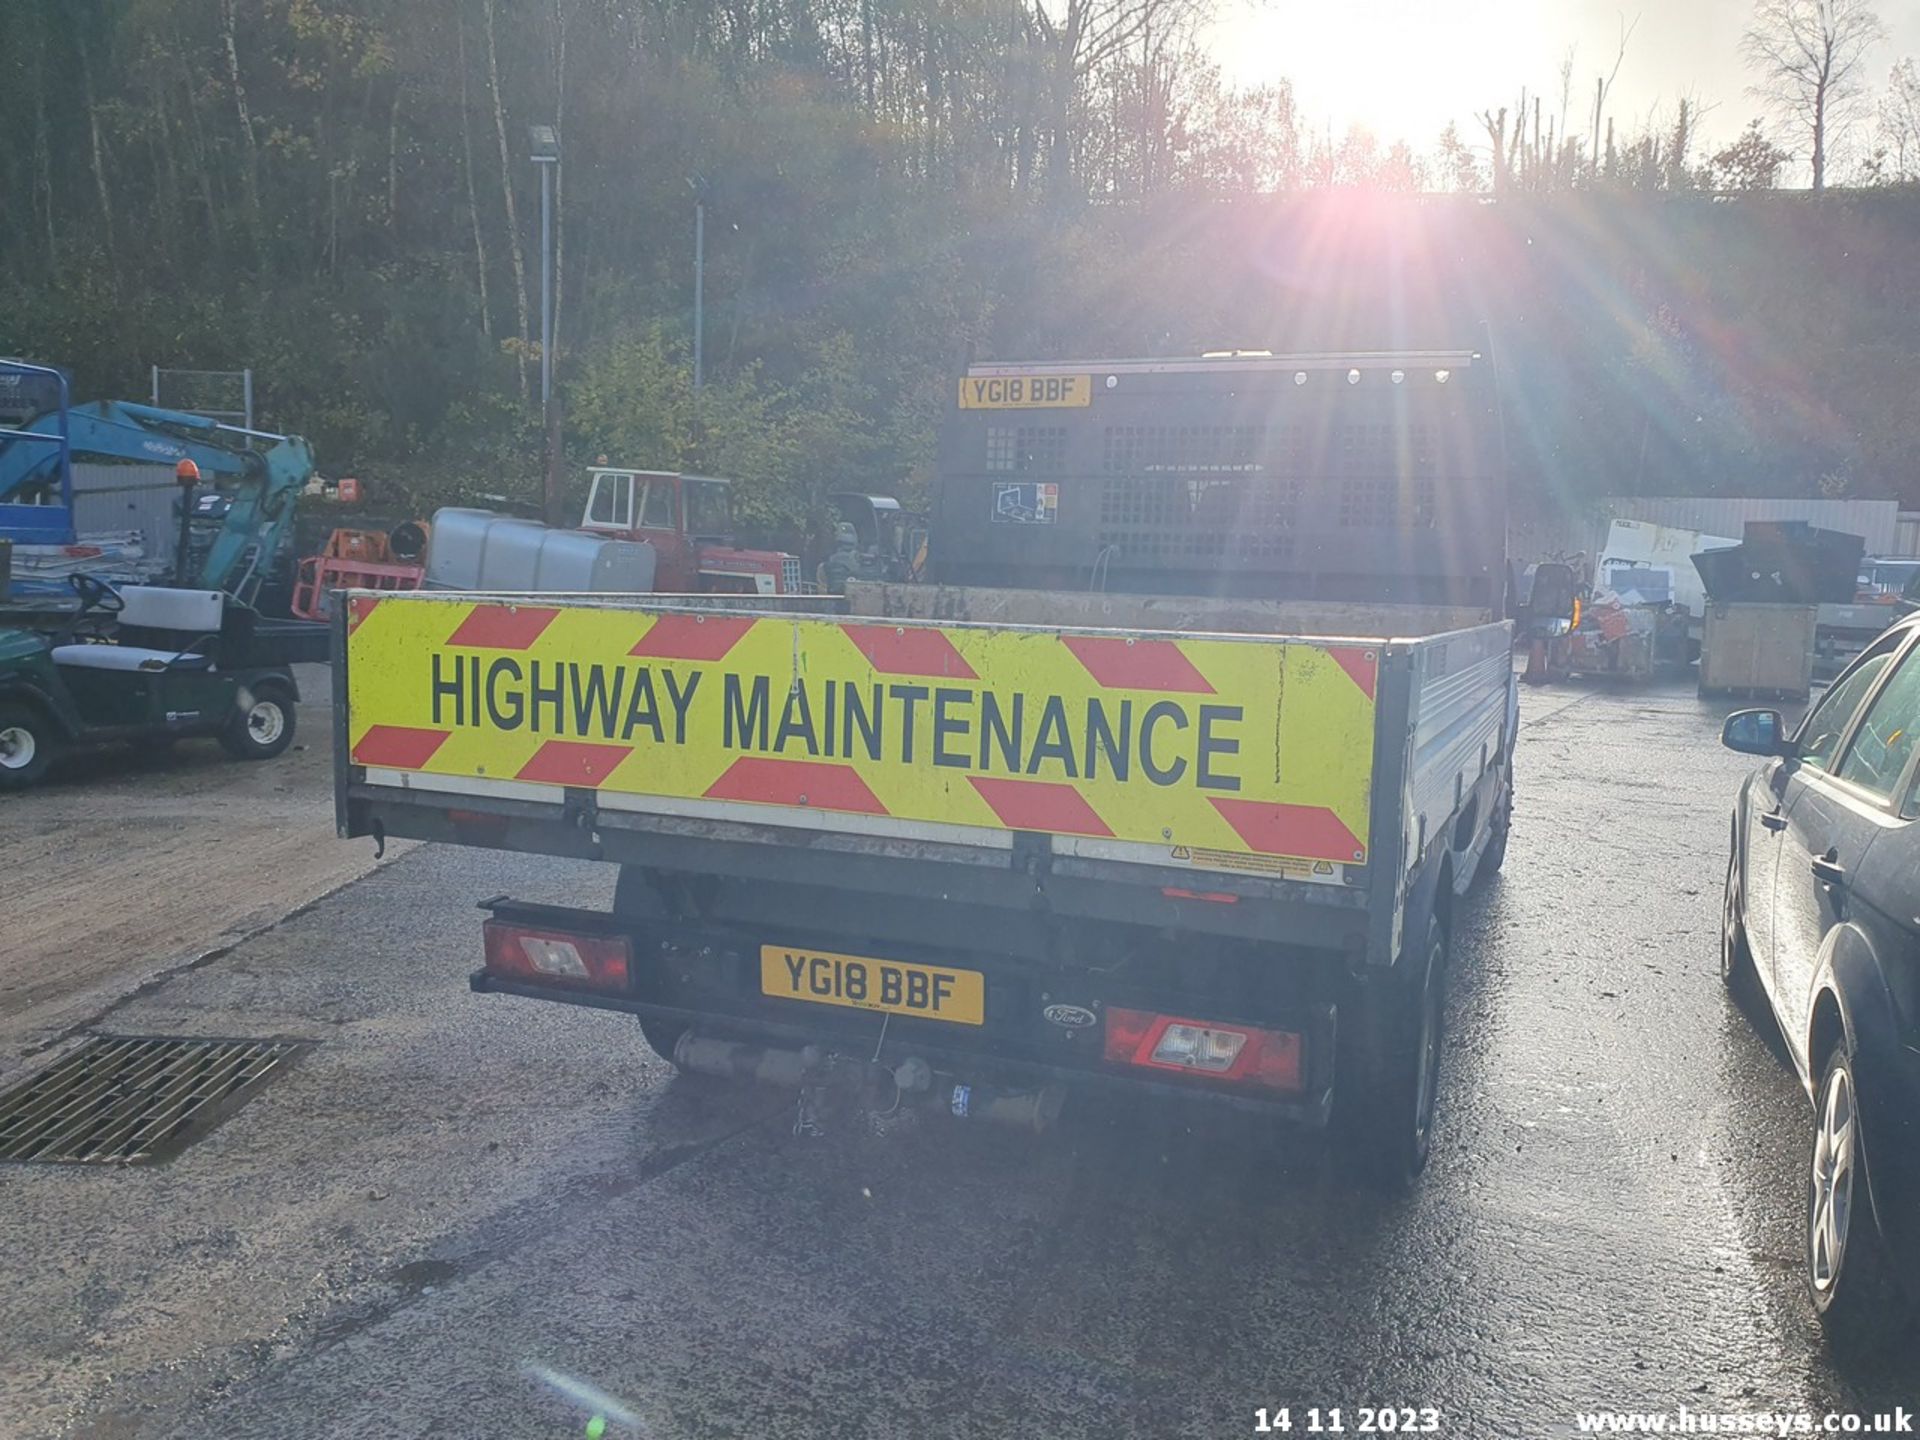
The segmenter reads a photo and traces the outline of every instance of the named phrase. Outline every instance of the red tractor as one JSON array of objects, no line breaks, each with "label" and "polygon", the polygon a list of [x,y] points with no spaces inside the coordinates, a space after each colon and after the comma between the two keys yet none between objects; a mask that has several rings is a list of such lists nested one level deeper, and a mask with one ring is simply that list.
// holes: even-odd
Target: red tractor
[{"label": "red tractor", "polygon": [[802,591],[799,557],[784,552],[736,548],[728,480],[673,473],[594,467],[581,530],[648,543],[656,553],[656,589],[663,593],[715,592],[761,594],[796,594]]}]

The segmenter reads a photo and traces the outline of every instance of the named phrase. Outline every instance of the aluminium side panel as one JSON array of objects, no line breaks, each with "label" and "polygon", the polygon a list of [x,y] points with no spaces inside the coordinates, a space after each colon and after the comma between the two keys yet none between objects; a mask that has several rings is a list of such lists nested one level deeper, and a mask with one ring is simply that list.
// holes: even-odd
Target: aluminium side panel
[{"label": "aluminium side panel", "polygon": [[1411,763],[1416,695],[1415,684],[1417,655],[1410,643],[1396,642],[1383,650],[1379,674],[1375,722],[1371,833],[1375,838],[1366,885],[1369,914],[1366,965],[1382,968],[1392,966],[1399,952],[1404,919],[1406,827],[1403,820],[1408,775]]},{"label": "aluminium side panel", "polygon": [[1512,675],[1510,626],[1501,622],[1414,643],[1412,747],[1404,791],[1403,828],[1403,878],[1417,868],[1434,844],[1449,844],[1450,826],[1460,809],[1501,753]]}]

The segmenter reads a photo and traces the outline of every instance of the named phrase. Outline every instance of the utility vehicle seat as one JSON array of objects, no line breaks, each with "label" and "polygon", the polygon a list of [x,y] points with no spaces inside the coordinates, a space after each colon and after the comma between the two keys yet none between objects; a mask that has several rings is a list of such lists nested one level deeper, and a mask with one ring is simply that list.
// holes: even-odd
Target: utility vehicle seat
[{"label": "utility vehicle seat", "polygon": [[73,668],[118,671],[157,671],[166,670],[203,671],[212,668],[211,657],[189,652],[168,651],[136,646],[113,644],[74,644],[54,647],[51,653],[55,665]]},{"label": "utility vehicle seat", "polygon": [[[116,617],[119,628],[144,632],[143,638],[178,638],[179,645],[190,645],[220,634],[225,598],[219,591],[129,585],[119,591],[123,606]],[[212,657],[182,649],[168,649],[122,644],[72,644],[55,647],[51,653],[54,664],[75,668],[129,672],[166,670],[203,671],[212,668]],[[171,632],[165,636],[153,636],[150,632]]]}]

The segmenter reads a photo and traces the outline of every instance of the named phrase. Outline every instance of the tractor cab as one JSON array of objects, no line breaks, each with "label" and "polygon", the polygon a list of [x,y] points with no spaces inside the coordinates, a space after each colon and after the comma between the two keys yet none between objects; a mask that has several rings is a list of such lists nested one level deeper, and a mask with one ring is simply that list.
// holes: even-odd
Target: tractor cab
[{"label": "tractor cab", "polygon": [[593,469],[581,530],[646,542],[656,553],[656,588],[663,593],[789,594],[801,590],[798,558],[779,552],[735,547],[730,481],[717,478],[600,467]]},{"label": "tractor cab", "polygon": [[894,497],[840,491],[828,497],[833,533],[832,549],[816,569],[822,590],[841,594],[848,579],[906,582],[920,580],[924,569],[927,538],[925,517],[905,510]]}]

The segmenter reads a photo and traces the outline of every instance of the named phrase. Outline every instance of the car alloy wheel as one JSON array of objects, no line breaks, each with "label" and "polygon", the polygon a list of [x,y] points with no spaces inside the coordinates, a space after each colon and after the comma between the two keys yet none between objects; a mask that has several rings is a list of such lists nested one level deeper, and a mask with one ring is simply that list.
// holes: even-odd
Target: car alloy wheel
[{"label": "car alloy wheel", "polygon": [[1851,1073],[1846,1066],[1835,1066],[1829,1071],[1818,1108],[1809,1185],[1808,1257],[1810,1282],[1817,1297],[1828,1295],[1840,1281],[1854,1220],[1858,1145],[1858,1116]]}]

